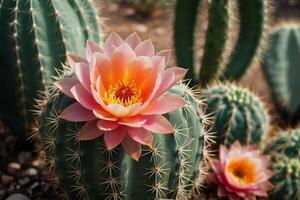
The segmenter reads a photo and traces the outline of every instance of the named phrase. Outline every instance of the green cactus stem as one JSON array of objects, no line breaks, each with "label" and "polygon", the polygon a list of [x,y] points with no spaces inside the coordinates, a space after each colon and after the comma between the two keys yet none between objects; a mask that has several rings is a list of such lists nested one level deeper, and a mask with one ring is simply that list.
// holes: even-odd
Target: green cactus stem
[{"label": "green cactus stem", "polygon": [[0,92],[0,113],[4,121],[14,133],[23,134],[27,132],[34,118],[32,112],[35,98],[38,98],[38,91],[43,91],[48,87],[52,80],[51,76],[56,75],[56,70],[62,70],[61,63],[65,63],[67,51],[71,51],[78,54],[84,54],[85,45],[88,38],[97,42],[100,40],[99,35],[99,27],[96,14],[90,0],[0,0]]}]

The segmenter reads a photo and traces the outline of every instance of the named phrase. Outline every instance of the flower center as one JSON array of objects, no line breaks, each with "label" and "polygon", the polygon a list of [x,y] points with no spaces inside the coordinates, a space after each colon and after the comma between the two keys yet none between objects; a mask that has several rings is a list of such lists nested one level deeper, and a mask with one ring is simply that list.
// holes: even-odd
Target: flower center
[{"label": "flower center", "polygon": [[141,103],[142,101],[141,95],[141,91],[137,89],[135,81],[131,80],[133,81],[119,81],[113,85],[110,85],[109,89],[108,90],[104,95],[104,101],[108,104],[116,103],[124,106],[128,106],[137,103]]},{"label": "flower center", "polygon": [[234,175],[233,176],[238,182],[243,183],[252,183],[256,181],[257,173],[255,163],[247,158],[240,158],[236,159],[233,159],[228,165],[227,170],[230,174]]}]

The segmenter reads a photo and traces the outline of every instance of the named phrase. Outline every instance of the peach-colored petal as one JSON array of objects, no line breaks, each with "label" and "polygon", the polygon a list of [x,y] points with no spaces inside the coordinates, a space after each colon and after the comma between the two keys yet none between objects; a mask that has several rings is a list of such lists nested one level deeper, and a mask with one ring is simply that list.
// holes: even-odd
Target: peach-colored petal
[{"label": "peach-colored petal", "polygon": [[131,34],[123,41],[125,42],[134,50],[136,46],[140,43],[141,43],[141,39],[140,38],[137,34],[136,32],[135,32]]},{"label": "peach-colored petal", "polygon": [[186,105],[186,101],[182,98],[176,95],[172,94],[168,94],[168,95],[161,96],[157,99],[151,102],[151,103],[147,108],[147,109],[142,112],[142,114],[147,115],[159,114],[163,114],[171,112],[176,110]]},{"label": "peach-colored petal", "polygon": [[75,122],[79,122],[90,121],[96,119],[96,118],[92,111],[89,110],[84,107],[77,102],[75,103],[74,103],[69,106],[60,114],[60,118],[70,121]]},{"label": "peach-colored petal", "polygon": [[156,73],[161,73],[164,69],[166,65],[165,64],[165,58],[160,56],[153,56],[151,59],[153,66],[153,71]]},{"label": "peach-colored petal", "polygon": [[174,133],[174,132],[173,128],[171,124],[164,116],[160,115],[156,115],[154,116],[150,116],[146,122],[143,126],[145,129],[155,133],[165,134],[169,134]]},{"label": "peach-colored petal", "polygon": [[156,56],[160,56],[165,58],[165,66],[167,66],[170,60],[171,52],[171,50],[163,50],[159,51],[156,55]]},{"label": "peach-colored petal", "polygon": [[176,84],[175,80],[176,78],[175,73],[171,70],[165,70],[167,71],[163,71],[161,75],[161,83],[159,88],[155,95],[155,97],[161,96],[163,94],[167,91],[175,84]]},{"label": "peach-colored petal", "polygon": [[155,52],[153,44],[151,40],[149,39],[147,40],[146,40],[137,45],[135,49],[134,50],[137,56],[147,56],[151,57],[154,56]]},{"label": "peach-colored petal", "polygon": [[178,67],[170,67],[172,68],[168,68],[167,70],[171,70],[175,72],[175,83],[179,82],[186,74],[188,70],[189,69],[186,69]]},{"label": "peach-colored petal", "polygon": [[119,127],[119,123],[115,121],[99,120],[98,119],[97,125],[98,129],[104,131],[110,131],[114,130]]},{"label": "peach-colored petal", "polygon": [[76,79],[70,78],[65,78],[63,79],[62,79],[54,83],[53,84],[62,92],[66,95],[72,98],[74,98],[70,90],[71,90],[71,88],[77,84],[81,83]]},{"label": "peach-colored petal", "polygon": [[104,140],[106,145],[108,149],[112,149],[119,145],[122,141],[124,138],[126,134],[126,129],[121,127],[118,128],[112,131],[106,132],[105,132],[104,136]]},{"label": "peach-colored petal", "polygon": [[127,127],[127,131],[129,136],[135,141],[141,144],[146,145],[150,147],[152,147],[153,139],[152,133],[148,131],[143,128],[139,128]]},{"label": "peach-colored petal", "polygon": [[93,114],[99,119],[111,121],[116,121],[119,119],[115,117],[108,113],[102,108],[98,108],[94,110],[93,109]]},{"label": "peach-colored petal", "polygon": [[136,142],[127,135],[126,135],[123,141],[122,140],[122,145],[127,154],[132,158],[137,161],[138,161],[141,155],[141,144],[140,144]]},{"label": "peach-colored petal", "polygon": [[102,52],[102,50],[98,44],[90,40],[88,40],[86,44],[86,52],[85,52],[87,60],[90,62],[92,58],[94,53],[98,52]]},{"label": "peach-colored petal", "polygon": [[120,119],[119,124],[125,125],[131,127],[142,127],[143,125],[147,120],[148,119],[142,116],[136,115],[138,116],[135,116],[133,117]]},{"label": "peach-colored petal", "polygon": [[73,71],[74,71],[75,67],[75,64],[78,63],[88,63],[88,61],[84,58],[78,55],[72,54],[68,52],[67,53],[67,59],[68,63]]},{"label": "peach-colored petal", "polygon": [[130,112],[128,108],[127,108],[122,105],[113,103],[114,104],[110,104],[106,106],[105,111],[106,109],[109,113],[117,118],[120,118],[128,116]]},{"label": "peach-colored petal", "polygon": [[86,63],[76,63],[75,66],[75,72],[76,76],[84,88],[88,91],[90,91],[90,83],[91,85],[90,78],[90,72],[89,65]]},{"label": "peach-colored petal", "polygon": [[119,35],[114,32],[113,33],[112,32],[106,40],[105,39],[104,46],[104,55],[108,57],[109,58],[110,58],[115,48],[119,47],[123,42],[123,40]]},{"label": "peach-colored petal", "polygon": [[108,89],[109,85],[112,81],[112,71],[111,73],[112,66],[111,61],[102,54],[96,53],[94,55],[90,65],[91,65],[91,68],[90,79],[93,86],[94,87],[95,87],[96,81],[101,74],[103,74],[102,79],[103,79],[103,83],[106,89]]},{"label": "peach-colored petal", "polygon": [[97,127],[97,120],[93,120],[95,121],[86,122],[82,128],[80,130],[77,136],[78,140],[82,140],[80,141],[87,140],[92,140],[97,138],[103,135],[104,132],[99,130]]},{"label": "peach-colored petal", "polygon": [[73,96],[81,105],[90,110],[96,109],[99,105],[94,99],[92,95],[87,91],[86,90],[81,84],[78,84],[71,88],[71,92]]}]

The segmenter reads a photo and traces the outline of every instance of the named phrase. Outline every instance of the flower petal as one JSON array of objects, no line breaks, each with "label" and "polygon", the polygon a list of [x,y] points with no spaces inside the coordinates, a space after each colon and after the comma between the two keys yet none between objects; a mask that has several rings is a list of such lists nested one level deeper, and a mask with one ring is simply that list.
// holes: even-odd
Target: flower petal
[{"label": "flower petal", "polygon": [[74,98],[70,90],[71,90],[71,88],[77,84],[81,83],[76,79],[70,78],[65,78],[63,79],[62,79],[54,83],[53,84],[62,92],[66,95],[72,98]]},{"label": "flower petal", "polygon": [[78,63],[88,63],[88,61],[84,58],[80,56],[73,54],[72,54],[68,52],[67,53],[67,60],[72,70],[76,69],[75,68],[75,64]]},{"label": "flower petal", "polygon": [[129,155],[135,160],[138,161],[141,155],[141,144],[140,144],[136,142],[127,135],[122,142],[122,145],[124,149],[127,153]]},{"label": "flower petal", "polygon": [[171,124],[164,116],[160,115],[157,115],[149,117],[145,124],[143,126],[145,129],[155,133],[165,134],[169,134],[174,133],[174,132],[173,128]]},{"label": "flower petal", "polygon": [[127,127],[127,131],[129,136],[135,141],[141,144],[149,146],[150,148],[152,147],[153,139],[152,133],[148,131],[143,128],[137,128]]},{"label": "flower petal", "polygon": [[87,91],[90,91],[90,84],[91,86],[90,77],[90,72],[89,65],[86,63],[76,63],[75,66],[75,72],[76,76],[80,82]]},{"label": "flower petal", "polygon": [[95,87],[96,82],[99,76],[102,76],[103,82],[105,87],[108,87],[109,85],[112,81],[112,75],[111,70],[112,66],[111,61],[102,54],[97,53],[95,54],[94,54],[90,65],[91,67],[90,79],[91,81],[92,86]]},{"label": "flower petal", "polygon": [[95,121],[86,122],[85,124],[80,130],[77,137],[79,141],[80,140],[92,140],[103,135],[104,132],[99,130],[97,127],[97,120],[93,120]]},{"label": "flower petal", "polygon": [[90,110],[96,109],[96,108],[100,106],[97,103],[94,99],[92,95],[87,91],[86,90],[81,84],[78,84],[71,88],[71,92],[74,97],[81,105]]},{"label": "flower petal", "polygon": [[87,60],[89,61],[87,62],[90,62],[92,58],[94,53],[98,52],[102,52],[102,51],[99,45],[96,43],[90,40],[88,40],[86,44],[86,52],[85,52]]},{"label": "flower petal", "polygon": [[135,32],[131,34],[123,41],[126,42],[132,49],[136,49],[135,48],[139,43],[141,43],[141,40],[136,32]]},{"label": "flower petal", "polygon": [[67,120],[67,121],[78,122],[90,121],[96,119],[96,117],[93,113],[93,112],[87,109],[81,105],[77,102],[75,103],[74,103],[69,106],[60,114],[60,118]]},{"label": "flower petal", "polygon": [[162,72],[161,77],[161,83],[159,88],[155,95],[155,97],[158,97],[165,93],[170,88],[176,83],[175,81],[176,79],[175,72],[174,72],[171,70],[166,70]]},{"label": "flower petal", "polygon": [[119,127],[119,123],[114,121],[99,120],[97,123],[97,126],[99,130],[106,131],[110,131],[114,130]]},{"label": "flower petal", "polygon": [[119,124],[121,124],[127,126],[134,127],[139,128],[137,127],[142,127],[143,125],[147,120],[148,119],[142,116],[135,116],[133,117],[120,119]]},{"label": "flower petal", "polygon": [[112,131],[106,132],[105,132],[104,136],[104,140],[106,145],[108,149],[112,149],[114,148],[120,144],[124,138],[126,134],[126,129],[122,127],[120,127]]},{"label": "flower petal", "polygon": [[114,104],[110,104],[106,106],[105,111],[106,109],[109,113],[118,118],[124,117],[128,116],[130,112],[128,108],[127,108],[122,105],[113,103]]},{"label": "flower petal", "polygon": [[103,108],[98,108],[94,110],[93,109],[93,114],[99,119],[111,121],[116,121],[119,119],[115,117],[106,112]]},{"label": "flower petal", "polygon": [[186,104],[186,101],[182,98],[178,96],[173,94],[168,94],[170,95],[165,95],[160,97],[152,102],[147,109],[142,112],[142,114],[147,115],[159,114],[163,114],[171,112],[176,110],[182,107]]},{"label": "flower petal", "polygon": [[188,70],[188,69],[177,67],[170,67],[172,68],[168,68],[167,70],[171,70],[175,72],[175,83],[178,83],[186,74]]},{"label": "flower petal", "polygon": [[137,56],[148,56],[150,57],[154,56],[155,52],[155,50],[152,42],[149,38],[148,40],[146,40],[137,45],[135,49],[134,50]]},{"label": "flower petal", "polygon": [[161,56],[165,58],[165,66],[167,66],[170,60],[171,52],[171,50],[163,50],[159,51],[156,55],[157,56]]},{"label": "flower petal", "polygon": [[104,44],[104,52],[105,56],[109,57],[110,58],[114,50],[114,48],[116,48],[120,46],[123,42],[123,39],[116,33],[114,32],[113,31],[105,41]]}]

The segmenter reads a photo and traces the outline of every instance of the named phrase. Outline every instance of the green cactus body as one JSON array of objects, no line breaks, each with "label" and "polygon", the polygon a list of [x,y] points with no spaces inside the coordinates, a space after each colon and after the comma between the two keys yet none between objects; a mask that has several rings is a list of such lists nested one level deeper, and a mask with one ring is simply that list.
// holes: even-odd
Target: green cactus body
[{"label": "green cactus body", "polygon": [[243,144],[259,144],[262,138],[262,135],[268,131],[269,123],[268,115],[261,101],[247,90],[243,88],[230,84],[223,85],[219,84],[220,85],[215,85],[203,91],[202,98],[207,105],[206,114],[212,116],[212,123],[211,127],[212,131],[216,133],[217,141],[218,144],[224,144],[228,145],[232,144],[235,140],[239,140]]},{"label": "green cactus body", "polygon": [[85,45],[87,38],[99,42],[99,26],[97,20],[96,14],[89,0],[49,0],[45,1],[37,0],[0,0],[0,61],[0,89],[1,93],[0,100],[0,113],[3,119],[12,130],[17,133],[23,133],[27,132],[29,124],[33,121],[33,114],[29,111],[33,110],[34,99],[38,97],[38,91],[42,91],[46,89],[51,82],[52,76],[57,74],[56,70],[62,69],[61,64],[65,62],[67,52],[71,51],[78,54],[84,54]]},{"label": "green cactus body", "polygon": [[238,1],[240,20],[240,31],[237,43],[232,54],[229,62],[224,72],[224,77],[231,80],[239,80],[242,76],[255,60],[257,56],[259,56],[262,44],[264,38],[267,21],[267,15],[268,9],[267,0],[240,0]]},{"label": "green cactus body", "polygon": [[300,198],[300,144],[300,129],[291,129],[293,130],[284,131],[280,133],[280,135],[270,142],[265,149],[265,153],[271,155],[271,168],[274,173],[273,177],[271,180],[275,187],[270,195],[270,199],[294,200],[299,200]]},{"label": "green cactus body", "polygon": [[77,141],[76,135],[82,124],[78,123],[69,122],[59,119],[58,114],[74,101],[67,96],[60,94],[55,97],[51,97],[42,113],[40,121],[40,131],[47,159],[54,172],[61,187],[66,192],[69,199],[118,199],[135,200],[172,199],[186,199],[191,191],[201,183],[201,176],[204,170],[203,166],[206,146],[204,128],[196,100],[188,91],[187,86],[181,84],[172,88],[170,92],[184,97],[189,102],[187,106],[166,115],[171,122],[175,130],[175,135],[164,135],[154,134],[154,148],[143,148],[143,154],[139,161],[135,161],[126,154],[120,146],[112,150],[108,150],[104,144],[103,137],[90,141]]},{"label": "green cactus body", "polygon": [[264,71],[267,79],[271,88],[276,105],[278,109],[284,116],[285,119],[293,120],[294,117],[299,119],[300,111],[300,93],[299,88],[297,88],[300,84],[299,76],[300,72],[300,58],[299,54],[300,50],[300,25],[287,24],[287,25],[280,26],[275,29],[272,34],[270,49],[267,51],[264,62]]}]

